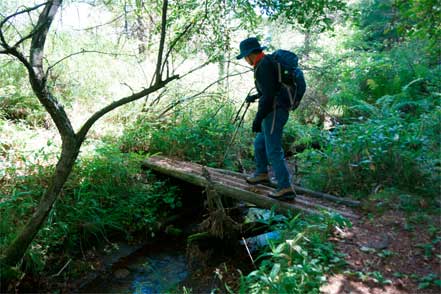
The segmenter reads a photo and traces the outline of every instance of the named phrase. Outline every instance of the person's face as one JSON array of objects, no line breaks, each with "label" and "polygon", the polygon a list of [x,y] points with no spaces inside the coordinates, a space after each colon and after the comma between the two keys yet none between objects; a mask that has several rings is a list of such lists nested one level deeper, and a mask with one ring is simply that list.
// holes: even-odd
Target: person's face
[{"label": "person's face", "polygon": [[252,66],[253,65],[253,61],[251,57],[251,55],[249,55],[245,57],[245,59],[248,64]]}]

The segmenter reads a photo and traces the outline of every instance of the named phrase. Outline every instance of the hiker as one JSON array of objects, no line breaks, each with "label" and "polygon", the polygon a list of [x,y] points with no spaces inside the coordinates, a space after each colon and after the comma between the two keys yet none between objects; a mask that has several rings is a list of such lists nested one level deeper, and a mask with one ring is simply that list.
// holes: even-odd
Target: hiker
[{"label": "hiker", "polygon": [[290,104],[287,92],[279,83],[277,77],[277,67],[274,61],[270,55],[266,55],[263,51],[267,47],[261,47],[257,39],[253,37],[243,40],[240,44],[240,53],[237,57],[237,59],[245,58],[246,62],[250,65],[254,67],[254,72],[255,84],[258,94],[247,96],[246,102],[251,103],[258,99],[258,110],[252,125],[252,131],[257,133],[254,143],[256,170],[252,176],[246,178],[248,183],[255,184],[269,182],[268,169],[268,164],[271,164],[277,181],[277,189],[268,195],[273,198],[284,199],[291,199],[295,197],[295,192],[291,185],[289,172],[285,160],[282,145],[282,137],[283,129],[289,117],[289,110]]}]

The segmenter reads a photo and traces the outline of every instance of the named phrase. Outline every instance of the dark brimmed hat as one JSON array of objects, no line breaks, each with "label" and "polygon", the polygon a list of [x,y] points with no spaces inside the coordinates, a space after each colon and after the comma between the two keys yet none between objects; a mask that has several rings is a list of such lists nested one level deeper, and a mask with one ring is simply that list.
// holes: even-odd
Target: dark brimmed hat
[{"label": "dark brimmed hat", "polygon": [[240,43],[240,54],[235,58],[240,59],[249,55],[255,51],[261,51],[267,48],[268,47],[263,46],[262,48],[259,43],[257,38],[253,37],[251,37],[244,40]]}]

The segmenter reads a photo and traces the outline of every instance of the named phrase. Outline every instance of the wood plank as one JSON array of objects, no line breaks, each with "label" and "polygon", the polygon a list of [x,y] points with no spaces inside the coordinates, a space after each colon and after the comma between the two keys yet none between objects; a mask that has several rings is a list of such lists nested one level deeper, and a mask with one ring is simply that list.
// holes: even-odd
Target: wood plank
[{"label": "wood plank", "polygon": [[[285,214],[289,212],[293,213],[301,211],[311,214],[322,214],[317,208],[329,210],[339,213],[344,216],[350,218],[358,218],[358,215],[316,203],[312,203],[303,197],[299,197],[298,201],[292,203],[287,201],[281,201],[265,196],[272,188],[260,185],[253,186],[249,186],[243,178],[233,176],[232,174],[223,176],[218,170],[213,171],[212,168],[206,168],[212,176],[213,185],[217,192],[225,196],[251,203],[263,208],[271,209],[274,207],[277,212]],[[206,187],[207,181],[202,175],[202,166],[198,164],[173,160],[164,157],[156,156],[144,161],[144,166],[148,167],[160,173],[174,177],[200,187]]]},{"label": "wood plank", "polygon": [[[294,188],[296,192],[308,195],[314,197],[318,198],[322,198],[339,203],[352,207],[358,207],[362,204],[358,201],[350,199],[344,197],[336,196],[326,193],[314,191],[297,185],[293,185]],[[208,168],[211,170],[228,175],[236,176],[238,177],[245,178],[247,175],[240,173],[232,171],[215,168]],[[274,188],[275,184],[273,183],[269,185]]]}]

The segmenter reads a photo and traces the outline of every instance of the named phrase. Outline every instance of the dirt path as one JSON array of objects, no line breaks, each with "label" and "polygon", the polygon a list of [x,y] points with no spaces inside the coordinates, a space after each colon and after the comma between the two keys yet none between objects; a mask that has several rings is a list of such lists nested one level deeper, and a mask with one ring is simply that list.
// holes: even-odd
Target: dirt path
[{"label": "dirt path", "polygon": [[[346,259],[350,273],[339,274],[329,277],[329,283],[320,290],[327,294],[359,293],[374,294],[425,294],[440,293],[440,289],[433,285],[424,289],[417,289],[422,277],[428,277],[432,274],[438,275],[433,280],[440,279],[441,267],[441,242],[437,241],[436,236],[431,235],[429,228],[423,224],[416,224],[410,227],[403,213],[395,211],[387,213],[381,216],[370,218],[365,218],[353,223],[353,227],[337,232],[332,240],[340,252],[346,254]],[[434,217],[430,222],[435,227],[440,228],[440,219]]]}]

